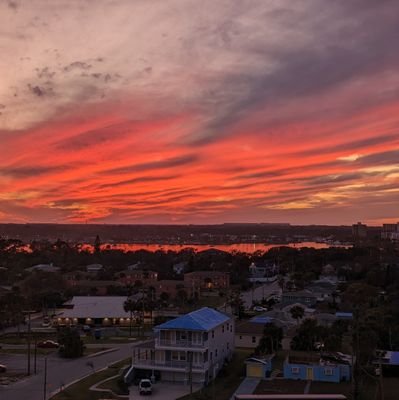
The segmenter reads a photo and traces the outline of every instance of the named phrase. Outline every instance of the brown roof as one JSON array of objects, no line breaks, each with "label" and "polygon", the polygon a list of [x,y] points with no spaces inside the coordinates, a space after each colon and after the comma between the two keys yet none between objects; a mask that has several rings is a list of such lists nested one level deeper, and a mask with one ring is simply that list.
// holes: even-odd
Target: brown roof
[{"label": "brown roof", "polygon": [[264,324],[247,321],[239,324],[236,324],[236,326],[235,330],[236,334],[246,334],[263,335],[264,325]]}]

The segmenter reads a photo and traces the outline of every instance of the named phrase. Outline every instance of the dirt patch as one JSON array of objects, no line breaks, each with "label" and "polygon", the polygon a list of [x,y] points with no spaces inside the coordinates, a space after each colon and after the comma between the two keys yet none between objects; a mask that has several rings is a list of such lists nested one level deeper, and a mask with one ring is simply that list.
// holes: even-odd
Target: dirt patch
[{"label": "dirt patch", "polygon": [[257,387],[254,392],[254,394],[303,394],[306,386],[306,381],[297,380],[277,379],[271,380],[262,380]]}]

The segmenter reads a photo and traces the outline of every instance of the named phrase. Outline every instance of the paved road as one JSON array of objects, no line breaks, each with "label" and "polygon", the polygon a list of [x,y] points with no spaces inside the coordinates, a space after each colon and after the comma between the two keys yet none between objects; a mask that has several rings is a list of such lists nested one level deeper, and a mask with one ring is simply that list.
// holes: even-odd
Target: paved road
[{"label": "paved road", "polygon": [[281,291],[277,281],[270,283],[266,283],[257,287],[252,290],[247,291],[242,293],[241,297],[243,298],[245,308],[247,309],[251,308],[253,300],[258,301],[262,300],[263,297],[267,298],[274,293],[280,293]]},{"label": "paved road", "polygon": [[[105,367],[111,363],[130,357],[132,344],[117,344],[118,350],[91,358],[85,357],[73,360],[67,360],[59,358],[56,354],[52,354],[47,357],[47,391],[49,394],[59,389],[61,385],[65,385],[71,382],[79,379],[93,372],[92,367],[86,364],[89,362],[93,364],[94,370],[98,370]],[[8,386],[0,387],[0,399],[15,400],[34,400],[43,399],[44,365],[44,357],[38,357],[38,374],[27,378],[14,384]],[[25,361],[27,356],[15,355],[5,355],[8,359],[8,366],[11,363],[20,363]]]}]

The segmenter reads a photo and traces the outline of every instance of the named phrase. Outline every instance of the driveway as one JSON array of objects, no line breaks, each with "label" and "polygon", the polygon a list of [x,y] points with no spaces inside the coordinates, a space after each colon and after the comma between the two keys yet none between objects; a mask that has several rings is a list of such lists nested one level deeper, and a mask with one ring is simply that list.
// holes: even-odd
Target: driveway
[{"label": "driveway", "polygon": [[[190,386],[182,384],[175,383],[157,382],[153,387],[153,392],[151,396],[148,396],[150,399],[161,400],[175,400],[180,397],[190,394]],[[140,396],[138,392],[138,386],[130,386],[130,400],[143,399],[147,397],[145,396]],[[200,387],[194,384],[193,388],[193,392],[197,391]]]}]

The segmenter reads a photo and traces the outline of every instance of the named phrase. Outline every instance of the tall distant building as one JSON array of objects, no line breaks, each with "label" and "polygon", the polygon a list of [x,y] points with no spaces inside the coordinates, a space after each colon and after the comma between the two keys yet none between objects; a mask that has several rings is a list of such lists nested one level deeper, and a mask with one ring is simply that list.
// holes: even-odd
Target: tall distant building
[{"label": "tall distant building", "polygon": [[395,224],[383,224],[381,236],[383,239],[394,240],[399,240],[399,222]]},{"label": "tall distant building", "polygon": [[352,227],[352,234],[355,239],[359,239],[366,238],[367,236],[367,225],[363,224],[360,222],[356,223],[358,224],[353,224]]}]

